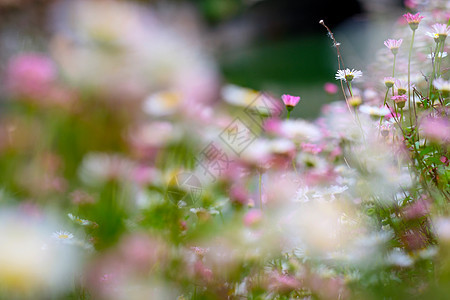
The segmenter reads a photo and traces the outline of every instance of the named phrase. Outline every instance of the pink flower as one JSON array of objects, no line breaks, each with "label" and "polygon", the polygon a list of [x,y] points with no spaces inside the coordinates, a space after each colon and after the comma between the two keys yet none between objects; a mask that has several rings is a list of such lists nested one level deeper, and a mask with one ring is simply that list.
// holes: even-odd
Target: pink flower
[{"label": "pink flower", "polygon": [[138,166],[133,170],[133,174],[132,174],[134,181],[140,185],[145,185],[151,183],[151,181],[155,178],[156,174],[156,170],[152,168],[144,166]]},{"label": "pink flower", "polygon": [[410,27],[413,31],[417,29],[420,22],[424,17],[425,16],[421,16],[420,13],[413,14],[409,13],[405,14],[403,16],[406,20],[410,26]]},{"label": "pink flower", "polygon": [[280,274],[276,272],[275,272],[270,276],[269,285],[269,289],[275,291],[279,293],[289,293],[289,292],[298,288],[301,287],[301,283],[298,279],[293,276],[285,274]]},{"label": "pink flower", "polygon": [[407,100],[407,99],[406,95],[395,95],[397,96],[392,96],[391,99],[396,103],[402,102],[406,102]]},{"label": "pink flower", "polygon": [[444,118],[438,118],[428,117],[423,120],[421,126],[422,131],[424,136],[433,141],[446,144],[450,143],[450,123],[448,119]]},{"label": "pink flower", "polygon": [[417,2],[414,0],[405,0],[404,3],[405,6],[411,9],[415,9],[417,6]]},{"label": "pink flower", "polygon": [[386,119],[397,118],[401,117],[400,116],[400,114],[396,113],[394,109],[392,108],[390,108],[391,112],[386,115],[385,116]]},{"label": "pink flower", "polygon": [[397,96],[392,96],[391,98],[399,108],[403,108],[404,107],[407,100],[407,99],[406,95],[395,95]]},{"label": "pink flower", "polygon": [[52,60],[48,57],[44,55],[36,53],[29,53],[27,54],[21,54],[12,58],[8,63],[7,72],[7,85],[9,90],[14,94],[20,96],[34,99],[45,96],[51,90],[51,85],[56,79],[56,69]]},{"label": "pink flower", "polygon": [[237,185],[235,185],[230,188],[230,193],[229,191],[230,196],[230,200],[233,204],[242,205],[246,205],[248,202],[248,194],[244,187]]},{"label": "pink flower", "polygon": [[320,153],[323,149],[322,147],[315,144],[307,143],[302,143],[301,146],[302,150],[306,152],[313,153],[311,154],[316,154]]},{"label": "pink flower", "polygon": [[300,100],[300,97],[293,96],[284,94],[284,95],[281,96],[281,98],[285,105],[289,107],[289,106],[292,107],[296,106]]},{"label": "pink flower", "polygon": [[327,92],[329,94],[336,94],[338,91],[338,86],[335,84],[328,82],[326,84],[325,82],[324,88],[325,92]]},{"label": "pink flower", "polygon": [[430,204],[427,200],[421,199],[420,199],[415,202],[407,206],[403,209],[403,213],[404,217],[406,220],[410,220],[420,218],[426,215],[429,211]]},{"label": "pink flower", "polygon": [[192,250],[198,258],[202,259],[209,251],[209,248],[204,248],[195,246],[189,248]]},{"label": "pink flower", "polygon": [[205,266],[202,261],[198,261],[194,263],[194,271],[196,275],[197,276],[202,280],[206,282],[210,282],[213,278],[213,274],[212,270],[206,267]]},{"label": "pink flower", "polygon": [[263,216],[261,210],[257,209],[252,209],[245,214],[244,219],[243,221],[246,226],[250,227],[254,225],[259,223],[262,219]]},{"label": "pink flower", "polygon": [[266,120],[265,121],[263,127],[266,132],[270,134],[274,134],[275,135],[280,134],[281,130],[281,122],[279,119],[271,118]]},{"label": "pink flower", "polygon": [[384,40],[384,44],[394,55],[398,53],[398,50],[401,45],[403,41],[402,39],[397,40],[393,39],[389,39],[385,41]]}]

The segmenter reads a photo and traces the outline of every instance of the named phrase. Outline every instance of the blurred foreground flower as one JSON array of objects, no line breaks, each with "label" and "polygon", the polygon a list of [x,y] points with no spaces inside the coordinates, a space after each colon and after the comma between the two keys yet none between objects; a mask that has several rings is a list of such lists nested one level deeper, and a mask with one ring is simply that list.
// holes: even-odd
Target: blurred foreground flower
[{"label": "blurred foreground flower", "polygon": [[[46,295],[50,297],[70,289],[80,267],[80,250],[70,245],[58,243],[51,238],[56,224],[50,220],[50,216],[43,214],[39,217],[30,216],[20,210],[4,207],[0,213],[0,290],[13,298],[17,297],[34,298],[38,295]],[[66,232],[58,232],[58,237],[62,236]],[[74,236],[67,233],[67,240]]]},{"label": "blurred foreground flower", "polygon": [[107,0],[105,1],[72,1],[61,2],[56,6],[53,23],[56,34],[52,44],[52,48],[55,58],[62,68],[62,72],[73,84],[84,88],[100,90],[114,97],[125,97],[129,99],[141,99],[147,95],[160,90],[175,90],[182,94],[184,101],[208,102],[215,96],[217,85],[216,67],[213,61],[201,46],[199,33],[192,31],[186,32],[184,27],[188,24],[194,29],[193,18],[184,19],[183,14],[169,16],[177,13],[167,9],[165,18],[164,7],[160,7],[160,14],[141,5],[119,1]]}]

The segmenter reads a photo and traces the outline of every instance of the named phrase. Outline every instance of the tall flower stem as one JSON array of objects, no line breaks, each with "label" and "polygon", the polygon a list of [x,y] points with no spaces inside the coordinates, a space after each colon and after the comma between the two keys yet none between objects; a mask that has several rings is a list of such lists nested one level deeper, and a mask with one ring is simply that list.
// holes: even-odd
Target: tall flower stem
[{"label": "tall flower stem", "polygon": [[395,77],[395,72],[396,58],[396,54],[394,54],[393,67],[392,77],[396,78]]},{"label": "tall flower stem", "polygon": [[400,111],[401,114],[400,119],[400,123],[402,126],[403,122],[403,108],[401,108]]},{"label": "tall flower stem", "polygon": [[[318,23],[325,27],[329,35],[333,42],[334,47],[336,48],[338,65],[338,69],[341,70],[341,69],[345,71],[345,65],[340,52],[340,43],[337,42],[332,31],[330,29],[324,22],[325,21],[321,20]],[[349,109],[350,114],[352,114],[352,111],[350,106],[346,95],[344,89],[343,81],[341,79],[340,81],[341,89],[343,93],[344,98],[347,105],[348,111]],[[348,83],[346,80],[347,86],[348,87],[349,87]]]},{"label": "tall flower stem", "polygon": [[287,114],[287,120],[289,120],[290,116],[290,112],[288,109]]},{"label": "tall flower stem", "polygon": [[[386,106],[387,98],[390,88],[387,88],[387,90],[385,94],[384,100],[383,107]],[[382,121],[384,117],[382,115],[380,118],[379,128],[380,126],[380,130],[381,132],[381,127]]]},{"label": "tall flower stem", "polygon": [[411,84],[410,75],[411,71],[410,73],[411,58],[412,54],[413,46],[415,35],[415,30],[413,30],[413,32],[410,46],[408,58],[408,103],[410,115],[410,124],[412,128],[412,122],[413,118],[412,118],[411,99],[411,91],[410,84]]},{"label": "tall flower stem", "polygon": [[[444,47],[445,42],[440,42],[439,45],[437,53],[434,55],[437,57],[438,65],[437,64],[436,78],[440,76],[441,73],[440,72],[443,53]],[[438,54],[442,53],[441,54],[441,55]]]},{"label": "tall flower stem", "polygon": [[[354,112],[356,121],[361,131],[364,142],[365,144],[365,137],[363,128],[358,115],[357,109],[355,106]],[[352,98],[353,96],[351,81],[347,81],[347,83],[350,95],[351,95]]]},{"label": "tall flower stem", "polygon": [[[436,76],[435,77],[437,58],[437,52],[440,45],[439,43],[436,43],[436,47],[435,48],[434,53],[432,53],[432,63],[433,69],[431,75],[429,79],[429,92],[428,99],[431,100],[432,84],[433,81]],[[434,105],[434,98],[432,101],[432,108]]]},{"label": "tall flower stem", "polygon": [[[394,54],[393,67],[392,73],[392,77],[395,78],[395,74],[396,58],[396,54]],[[394,88],[392,88],[392,94],[394,97],[395,90],[394,92]],[[385,97],[385,101],[386,103],[386,99]]]}]

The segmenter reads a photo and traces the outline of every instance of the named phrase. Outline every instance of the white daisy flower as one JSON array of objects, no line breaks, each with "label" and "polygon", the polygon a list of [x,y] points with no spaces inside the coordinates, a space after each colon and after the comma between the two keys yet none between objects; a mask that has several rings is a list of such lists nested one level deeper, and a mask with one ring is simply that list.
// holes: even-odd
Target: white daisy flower
[{"label": "white daisy flower", "polygon": [[81,218],[70,213],[69,212],[68,216],[72,221],[80,225],[85,226],[91,225],[91,221],[83,219],[81,219]]},{"label": "white daisy flower", "polygon": [[154,116],[167,116],[173,114],[178,110],[179,110],[183,102],[183,98],[182,98],[181,94],[173,91],[164,91],[154,94],[150,95],[143,103],[143,111],[148,114]]},{"label": "white daisy flower", "polygon": [[442,78],[438,78],[433,81],[433,85],[434,85],[436,89],[440,90],[440,91],[449,93],[450,91],[450,81],[447,81]]},{"label": "white daisy flower", "polygon": [[251,105],[260,94],[259,92],[255,90],[234,85],[229,84],[222,88],[221,92],[221,96],[223,100],[232,105],[245,107]]},{"label": "white daisy flower", "polygon": [[386,107],[382,107],[366,105],[361,105],[359,108],[359,110],[363,113],[373,116],[384,116],[390,113],[390,110]]},{"label": "white daisy flower", "polygon": [[71,241],[74,237],[75,236],[71,233],[67,231],[63,231],[61,230],[53,233],[52,236],[55,240],[62,242],[67,242]]},{"label": "white daisy flower", "polygon": [[[448,53],[444,51],[445,52],[438,52],[437,55],[438,58],[443,58],[447,57]],[[429,54],[428,53],[427,58],[432,59],[430,58],[434,58],[435,54],[434,52],[433,54]]]},{"label": "white daisy flower", "polygon": [[353,69],[351,70],[347,68],[344,70],[338,70],[336,74],[336,80],[344,80],[350,82],[354,79],[361,77],[363,75],[362,71],[357,70]]},{"label": "white daisy flower", "polygon": [[212,208],[208,209],[203,208],[199,207],[200,208],[191,208],[190,211],[191,212],[198,215],[200,213],[208,213],[212,215],[216,215],[220,212]]},{"label": "white daisy flower", "polygon": [[425,34],[431,37],[437,42],[441,42],[445,41],[446,38],[450,32],[450,27],[449,27],[445,24],[441,24],[437,23],[432,26],[433,32],[428,32]]},{"label": "white daisy flower", "polygon": [[390,264],[402,267],[408,267],[412,265],[414,261],[411,258],[411,257],[404,252],[398,248],[395,248],[394,250],[390,252],[387,256],[387,260]]}]

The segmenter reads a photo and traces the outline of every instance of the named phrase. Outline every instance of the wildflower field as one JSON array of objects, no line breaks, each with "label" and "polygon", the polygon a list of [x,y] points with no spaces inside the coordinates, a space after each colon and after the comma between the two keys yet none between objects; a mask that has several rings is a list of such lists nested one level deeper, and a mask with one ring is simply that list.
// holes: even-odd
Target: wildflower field
[{"label": "wildflower field", "polygon": [[323,94],[340,99],[322,106],[320,116],[314,120],[298,119],[295,114],[307,100],[302,95],[276,94],[227,83],[203,38],[203,29],[195,12],[131,1],[55,1],[46,14],[52,26],[42,51],[17,51],[0,65],[0,299],[250,299],[450,299],[450,80],[447,36],[450,32],[450,2],[445,0],[409,1],[374,58],[360,71],[346,64],[346,55],[325,18],[317,17],[317,26],[322,29],[334,51],[336,73],[324,86]]}]

